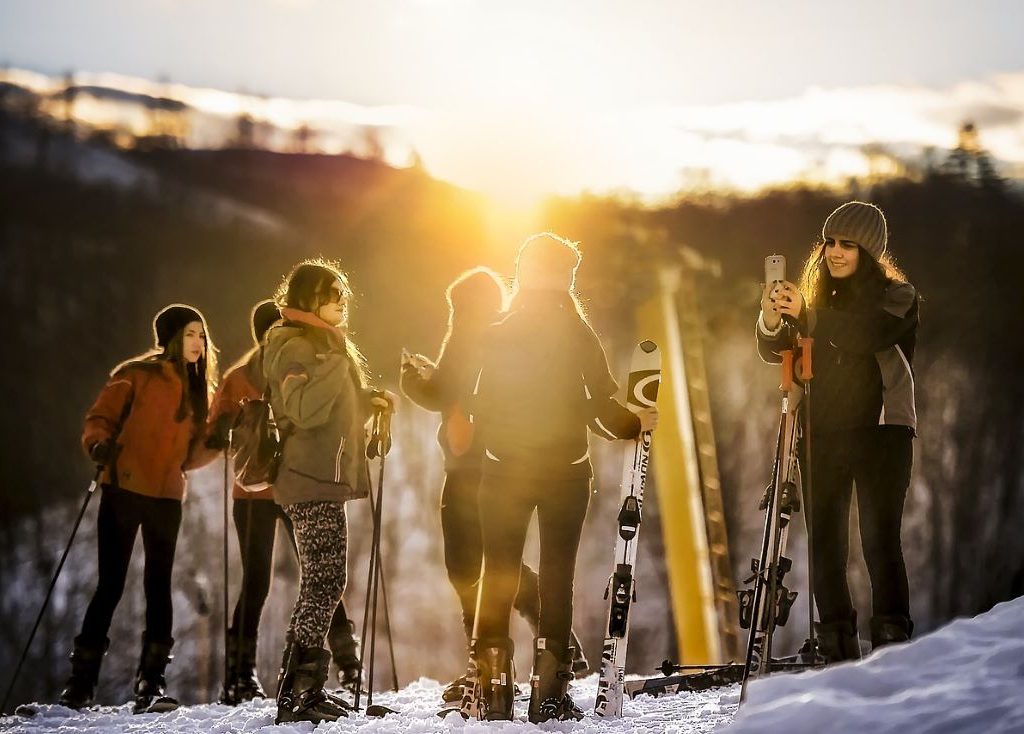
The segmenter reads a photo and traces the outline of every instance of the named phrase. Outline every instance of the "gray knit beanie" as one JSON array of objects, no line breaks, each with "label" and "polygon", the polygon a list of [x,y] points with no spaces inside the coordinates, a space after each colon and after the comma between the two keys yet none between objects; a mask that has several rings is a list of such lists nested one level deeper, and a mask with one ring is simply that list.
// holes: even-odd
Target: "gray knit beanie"
[{"label": "gray knit beanie", "polygon": [[829,215],[824,224],[822,231],[823,238],[841,238],[855,242],[877,261],[885,252],[887,241],[887,224],[883,212],[875,205],[859,201],[851,201],[840,206]]}]

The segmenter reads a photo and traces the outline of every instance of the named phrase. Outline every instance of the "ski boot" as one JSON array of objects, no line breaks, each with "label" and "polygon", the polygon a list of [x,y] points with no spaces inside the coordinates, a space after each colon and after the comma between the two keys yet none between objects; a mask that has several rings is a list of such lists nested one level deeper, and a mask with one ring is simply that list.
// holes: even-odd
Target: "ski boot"
[{"label": "ski boot", "polygon": [[361,681],[361,664],[359,656],[358,641],[354,634],[355,624],[351,621],[346,621],[337,628],[330,629],[327,636],[327,641],[334,663],[337,668],[337,675],[339,686],[353,694],[358,692]]},{"label": "ski boot", "polygon": [[870,620],[872,651],[889,644],[905,642],[910,639],[913,629],[913,623],[908,617],[901,615],[880,615],[874,617]]},{"label": "ski boot", "polygon": [[574,649],[539,637],[535,641],[535,650],[533,670],[531,677],[531,692],[528,717],[531,723],[541,723],[552,720],[565,721],[580,721],[585,716],[568,695],[569,681],[573,679],[573,665]]},{"label": "ski boot", "polygon": [[172,657],[169,653],[175,640],[157,641],[149,640],[144,633],[142,651],[134,685],[135,701],[133,714],[152,713],[162,713],[176,709],[179,705],[177,700],[165,695],[166,687],[165,670]]},{"label": "ski boot", "polygon": [[74,639],[74,647],[70,657],[72,672],[59,698],[59,704],[68,708],[77,709],[86,708],[92,704],[103,658],[109,646],[109,639],[105,638],[100,644],[91,643],[79,636]]},{"label": "ski boot", "polygon": [[348,709],[343,703],[329,696],[323,688],[327,680],[331,657],[329,651],[316,647],[303,647],[290,640],[285,649],[279,681],[275,724],[302,721],[308,721],[316,725],[324,721],[334,721],[348,716]]},{"label": "ski boot", "polygon": [[512,720],[515,692],[514,681],[513,644],[512,639],[504,639],[480,640],[477,647],[476,664],[479,671],[476,687],[478,691],[476,697],[480,707],[479,716],[482,720]]},{"label": "ski boot", "polygon": [[818,652],[825,660],[826,664],[861,659],[860,644],[857,631],[856,612],[848,619],[843,619],[831,622],[816,622],[815,626],[818,645]]},{"label": "ski boot", "polygon": [[224,683],[219,700],[220,703],[233,706],[258,698],[265,698],[266,695],[256,675],[255,664],[257,645],[256,638],[239,638],[236,633],[229,630],[226,647],[227,663],[227,678]]}]

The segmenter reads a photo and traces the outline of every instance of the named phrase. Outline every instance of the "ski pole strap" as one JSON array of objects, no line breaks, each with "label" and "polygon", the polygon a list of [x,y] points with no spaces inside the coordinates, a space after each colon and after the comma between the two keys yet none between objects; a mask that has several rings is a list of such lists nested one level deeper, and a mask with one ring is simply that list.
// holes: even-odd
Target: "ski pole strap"
[{"label": "ski pole strap", "polygon": [[812,350],[814,339],[811,337],[799,337],[798,342],[800,353],[800,359],[798,375],[799,379],[805,382],[811,380],[813,376],[812,371]]},{"label": "ski pole strap", "polygon": [[782,379],[780,389],[784,392],[788,392],[793,388],[794,366],[794,356],[792,348],[781,351],[782,363],[781,362],[782,371]]}]

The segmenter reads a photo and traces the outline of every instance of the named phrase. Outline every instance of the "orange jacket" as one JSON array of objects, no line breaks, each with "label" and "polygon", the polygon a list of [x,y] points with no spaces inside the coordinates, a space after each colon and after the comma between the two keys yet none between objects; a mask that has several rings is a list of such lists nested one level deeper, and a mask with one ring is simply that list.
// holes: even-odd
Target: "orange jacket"
[{"label": "orange jacket", "polygon": [[[208,419],[207,430],[212,432],[216,423],[225,416],[233,423],[241,408],[242,403],[248,400],[259,399],[263,393],[254,383],[260,383],[264,381],[260,372],[260,354],[258,349],[250,355],[249,359],[241,362],[229,370],[225,375],[214,397]],[[250,499],[273,500],[273,489],[269,488],[258,492],[248,492],[236,483],[231,496],[236,499]]]},{"label": "orange jacket", "polygon": [[101,482],[146,496],[183,500],[185,495],[185,471],[195,469],[210,460],[198,450],[203,432],[188,415],[179,422],[175,419],[183,393],[183,385],[172,364],[165,360],[128,363],[113,374],[86,415],[81,444],[86,452],[98,441],[114,438],[116,443],[115,458],[102,472]]}]

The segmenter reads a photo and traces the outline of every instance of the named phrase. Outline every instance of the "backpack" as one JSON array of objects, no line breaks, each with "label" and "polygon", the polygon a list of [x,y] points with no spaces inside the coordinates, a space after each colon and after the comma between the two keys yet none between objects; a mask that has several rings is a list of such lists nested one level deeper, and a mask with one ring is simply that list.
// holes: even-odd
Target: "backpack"
[{"label": "backpack", "polygon": [[[279,428],[271,403],[269,383],[261,397],[243,401],[232,427],[230,443],[230,454],[233,460],[235,483],[247,492],[258,492],[270,488],[276,481],[281,461],[285,435]],[[263,354],[261,350],[261,368]]]}]

